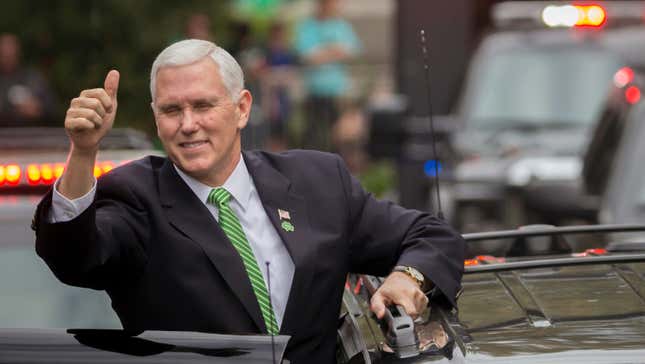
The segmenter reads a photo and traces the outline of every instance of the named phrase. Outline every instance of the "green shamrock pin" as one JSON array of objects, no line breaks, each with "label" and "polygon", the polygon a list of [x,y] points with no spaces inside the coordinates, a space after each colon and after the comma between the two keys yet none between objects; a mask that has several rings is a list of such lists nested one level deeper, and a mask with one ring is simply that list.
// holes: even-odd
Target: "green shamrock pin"
[{"label": "green shamrock pin", "polygon": [[281,226],[283,229],[284,230],[288,232],[293,232],[295,229],[294,225],[289,221],[282,221]]}]

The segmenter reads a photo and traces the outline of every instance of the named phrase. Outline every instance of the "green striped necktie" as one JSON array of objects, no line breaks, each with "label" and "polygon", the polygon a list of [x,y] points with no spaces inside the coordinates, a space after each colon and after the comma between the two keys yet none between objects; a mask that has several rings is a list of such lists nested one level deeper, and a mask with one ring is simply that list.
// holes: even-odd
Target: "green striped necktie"
[{"label": "green striped necktie", "polygon": [[228,205],[231,195],[226,189],[221,187],[211,190],[208,198],[208,202],[217,206],[219,213],[219,224],[241,257],[259,304],[260,309],[269,334],[277,335],[279,331],[267,289],[256,259],[238,218]]}]

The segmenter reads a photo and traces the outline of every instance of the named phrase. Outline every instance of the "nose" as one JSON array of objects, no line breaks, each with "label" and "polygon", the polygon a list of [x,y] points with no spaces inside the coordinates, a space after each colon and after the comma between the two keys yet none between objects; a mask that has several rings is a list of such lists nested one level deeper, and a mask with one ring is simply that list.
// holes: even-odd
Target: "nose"
[{"label": "nose", "polygon": [[182,113],[181,126],[181,131],[186,134],[191,134],[197,131],[199,126],[196,119],[196,115],[192,112],[191,108],[185,108]]}]

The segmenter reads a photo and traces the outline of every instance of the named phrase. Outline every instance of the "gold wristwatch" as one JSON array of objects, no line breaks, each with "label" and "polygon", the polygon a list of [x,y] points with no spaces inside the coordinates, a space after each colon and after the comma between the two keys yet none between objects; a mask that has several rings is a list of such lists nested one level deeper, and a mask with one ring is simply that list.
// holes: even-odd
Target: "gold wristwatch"
[{"label": "gold wristwatch", "polygon": [[419,286],[419,288],[423,288],[425,283],[425,279],[423,274],[415,268],[407,266],[406,266],[399,265],[394,267],[392,271],[395,272],[401,272],[407,275],[417,282]]}]

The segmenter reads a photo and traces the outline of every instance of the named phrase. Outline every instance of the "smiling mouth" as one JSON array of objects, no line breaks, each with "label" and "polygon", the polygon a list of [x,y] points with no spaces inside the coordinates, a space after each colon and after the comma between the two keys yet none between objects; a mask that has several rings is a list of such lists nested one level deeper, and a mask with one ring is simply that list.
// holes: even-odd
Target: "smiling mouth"
[{"label": "smiling mouth", "polygon": [[196,148],[201,146],[207,143],[206,141],[195,141],[191,142],[187,142],[179,143],[179,145],[181,148],[190,149]]}]

